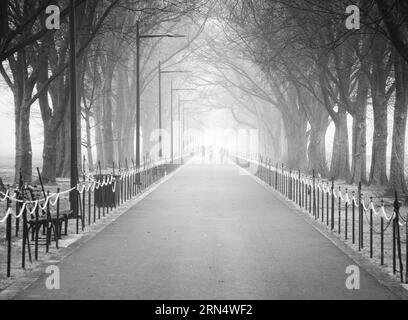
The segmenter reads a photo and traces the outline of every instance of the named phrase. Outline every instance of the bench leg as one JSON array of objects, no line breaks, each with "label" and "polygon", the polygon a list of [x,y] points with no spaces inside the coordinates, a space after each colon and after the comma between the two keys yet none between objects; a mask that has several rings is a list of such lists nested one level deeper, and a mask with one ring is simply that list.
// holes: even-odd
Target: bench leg
[{"label": "bench leg", "polygon": [[37,221],[36,220],[35,227],[35,260],[38,260],[38,253],[39,237],[39,225]]},{"label": "bench leg", "polygon": [[46,238],[46,251],[48,254],[49,250],[49,246],[51,241],[51,237],[50,233],[51,233],[50,223],[48,220],[46,223],[46,231],[47,229]]},{"label": "bench leg", "polygon": [[31,241],[34,241],[35,237],[35,229],[34,224],[32,224],[29,229],[29,231],[31,227]]},{"label": "bench leg", "polygon": [[53,224],[54,236],[54,240],[56,243],[56,248],[59,249],[59,245],[58,230],[58,222],[55,224]]}]

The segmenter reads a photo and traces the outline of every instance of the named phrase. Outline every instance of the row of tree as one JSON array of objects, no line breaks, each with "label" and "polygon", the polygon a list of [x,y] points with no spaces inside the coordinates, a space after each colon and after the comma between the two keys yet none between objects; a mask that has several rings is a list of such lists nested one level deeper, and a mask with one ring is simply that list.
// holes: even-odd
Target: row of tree
[{"label": "row of tree", "polygon": [[[195,71],[189,79],[201,92],[210,107],[227,108],[237,122],[260,129],[262,151],[277,161],[284,160],[293,168],[305,170],[316,169],[322,176],[346,179],[349,183],[365,183],[387,185],[392,189],[406,192],[405,171],[405,143],[408,96],[407,52],[408,24],[406,20],[408,9],[406,2],[395,0],[346,0],[332,1],[306,0],[270,0],[184,1],[76,0],[78,94],[77,102],[81,107],[77,115],[79,146],[85,147],[89,168],[99,159],[103,167],[133,157],[135,136],[136,62],[135,52],[136,22],[140,20],[141,34],[168,33],[183,33],[189,35],[187,40],[164,42],[159,39],[144,39],[141,48],[141,65],[142,123],[143,145],[149,150],[149,133],[157,127],[156,87],[151,85],[157,77],[159,59],[167,67],[183,62]],[[54,182],[57,177],[68,176],[70,168],[69,76],[68,0],[9,0],[0,2],[0,72],[13,93],[16,134],[16,181],[21,168],[24,180],[32,181],[32,154],[30,130],[30,113],[33,105],[39,108],[44,127],[43,174],[45,181]],[[45,25],[48,5],[58,5],[61,9],[61,29],[48,30]],[[360,9],[360,29],[349,30],[344,23],[349,16],[345,9],[354,4]],[[330,164],[326,155],[326,133],[332,122],[335,128]],[[391,160],[387,160],[387,141],[392,134]],[[367,130],[368,112],[373,116],[373,130]],[[372,150],[367,150],[367,134],[372,131]],[[217,99],[221,87],[226,100]],[[367,168],[367,156],[371,157],[371,167]],[[210,90],[217,93],[212,100]],[[388,125],[392,117],[392,133]]]},{"label": "row of tree", "polygon": [[[264,111],[255,108],[253,103],[248,102],[248,95],[267,103],[270,110],[278,110],[283,124],[286,144],[285,160],[290,167],[305,170],[315,169],[323,176],[344,179],[351,183],[360,182],[388,186],[393,190],[407,192],[405,177],[405,142],[408,99],[408,67],[407,63],[408,15],[408,5],[406,1],[388,0],[351,0],[330,1],[308,0],[230,0],[218,7],[219,23],[217,27],[220,37],[207,37],[205,49],[199,53],[203,59],[210,51],[213,57],[207,60],[211,66],[206,69],[214,75],[209,82],[220,84],[229,91],[241,92],[240,102],[242,108],[255,112],[258,123],[265,123],[266,127],[276,122],[265,116]],[[348,29],[345,22],[351,16],[345,9],[352,4],[359,8],[360,28]],[[326,135],[330,123],[334,124],[335,130],[330,164],[326,158]],[[373,122],[372,150],[367,150],[367,125],[368,111],[372,110]],[[387,137],[392,134],[391,160],[387,159]],[[274,160],[282,160],[281,153],[273,151],[270,155]],[[367,156],[371,156],[371,167],[367,169]],[[352,120],[351,137],[348,128],[350,116]],[[391,133],[389,126],[389,117],[393,117]],[[273,136],[279,140],[279,129]]]},{"label": "row of tree", "polygon": [[[95,161],[99,159],[104,167],[113,162],[134,159],[136,78],[136,23],[140,20],[140,34],[171,32],[184,27],[187,22],[195,24],[195,15],[202,15],[206,1],[116,0],[103,1],[93,0],[75,0],[77,41],[77,103],[80,107],[77,114],[78,132],[78,163],[82,163],[81,146],[86,148],[88,165],[92,168]],[[42,175],[45,182],[55,182],[57,177],[69,176],[70,166],[70,138],[69,53],[69,0],[9,0],[0,2],[0,73],[14,95],[15,143],[15,181],[18,181],[20,170],[25,181],[32,181],[32,150],[30,130],[30,120],[32,107],[39,107],[44,129],[44,139]],[[157,74],[157,64],[150,61],[159,57],[160,39],[145,39],[141,48],[141,95]],[[60,29],[47,29],[46,22],[48,16],[46,10],[49,5],[57,5],[60,9]],[[141,117],[143,131],[149,131],[154,125],[151,121],[154,108],[143,108]],[[163,60],[167,61],[187,47],[193,38],[172,47]],[[97,159],[93,159],[93,147],[97,149]]]}]

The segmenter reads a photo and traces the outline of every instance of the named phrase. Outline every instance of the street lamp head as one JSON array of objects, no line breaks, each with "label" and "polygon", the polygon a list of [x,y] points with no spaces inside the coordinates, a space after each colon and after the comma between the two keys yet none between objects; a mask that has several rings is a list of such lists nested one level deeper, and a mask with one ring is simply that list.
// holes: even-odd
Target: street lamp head
[{"label": "street lamp head", "polygon": [[183,38],[188,37],[186,35],[178,34],[170,34],[169,37],[176,38]]}]

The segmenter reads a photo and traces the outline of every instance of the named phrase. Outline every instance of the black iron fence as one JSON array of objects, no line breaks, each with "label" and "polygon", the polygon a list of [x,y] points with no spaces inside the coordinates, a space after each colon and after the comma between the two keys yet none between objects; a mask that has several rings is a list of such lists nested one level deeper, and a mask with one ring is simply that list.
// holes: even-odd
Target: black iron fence
[{"label": "black iron fence", "polygon": [[[353,190],[336,185],[334,179],[326,180],[316,177],[313,170],[312,175],[296,171],[279,164],[273,164],[269,159],[261,157],[253,158],[242,157],[237,155],[235,160],[241,167],[245,167],[260,179],[285,197],[307,212],[314,219],[326,225],[328,229],[335,233],[358,251],[365,251],[370,258],[376,260],[381,265],[392,266],[393,273],[398,276],[402,282],[408,283],[408,233],[407,214],[403,215],[401,211],[401,204],[398,198],[398,194],[395,192],[393,203],[387,204],[382,200],[375,202],[373,197],[366,198],[363,192],[361,183]],[[405,244],[405,248],[401,247]]]},{"label": "black iron fence", "polygon": [[[21,253],[21,268],[26,268],[27,259],[31,262],[38,259],[40,252],[40,247],[45,247],[44,252],[48,253],[51,245],[54,241],[57,250],[59,246],[59,241],[69,233],[68,223],[73,220],[76,225],[72,228],[77,235],[84,230],[86,225],[91,225],[107,215],[113,210],[141,193],[150,186],[180,166],[184,162],[175,160],[174,164],[164,160],[155,164],[143,164],[140,169],[120,169],[117,175],[114,168],[112,173],[106,174],[85,175],[80,183],[76,187],[63,191],[58,190],[54,193],[43,192],[41,198],[33,187],[25,185],[11,191],[0,192],[0,201],[5,203],[5,214],[0,220],[0,226],[5,224],[5,248],[4,252],[7,278],[11,276],[13,242],[21,240]],[[74,213],[69,209],[68,196],[74,192],[78,194],[78,213]]]}]

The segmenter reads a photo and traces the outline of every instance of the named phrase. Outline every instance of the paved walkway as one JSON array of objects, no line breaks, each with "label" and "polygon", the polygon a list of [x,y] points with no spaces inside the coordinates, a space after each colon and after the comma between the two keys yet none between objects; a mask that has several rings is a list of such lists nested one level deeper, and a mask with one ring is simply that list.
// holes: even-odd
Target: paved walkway
[{"label": "paved walkway", "polygon": [[61,289],[50,291],[45,288],[45,279],[41,278],[17,298],[23,299],[235,299],[392,299],[397,297],[361,269],[361,290],[351,292],[345,288],[346,266],[355,264],[329,241],[270,192],[261,186],[248,176],[241,175],[234,165],[208,165],[192,164],[187,166],[67,258],[60,263],[61,275]]}]

